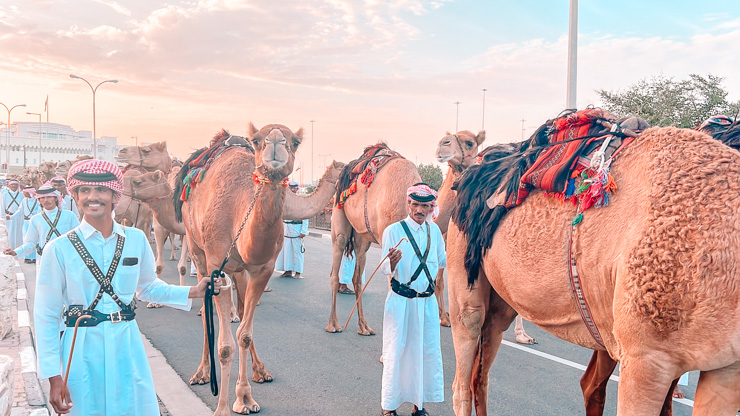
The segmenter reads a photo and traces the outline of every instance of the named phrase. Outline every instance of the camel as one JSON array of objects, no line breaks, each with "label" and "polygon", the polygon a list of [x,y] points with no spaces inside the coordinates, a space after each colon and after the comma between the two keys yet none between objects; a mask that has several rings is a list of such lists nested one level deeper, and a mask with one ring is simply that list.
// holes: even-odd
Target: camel
[{"label": "camel", "polygon": [[[481,130],[476,136],[470,131],[465,130],[454,134],[448,132],[439,142],[437,151],[435,155],[439,163],[447,163],[449,168],[444,181],[438,192],[439,215],[435,221],[445,238],[456,194],[452,189],[455,182],[466,169],[476,163],[476,158],[480,144],[485,140],[485,130]],[[441,326],[450,326],[449,315],[445,310],[444,293],[444,270],[440,269],[436,277],[437,297],[439,308]],[[515,334],[517,342],[523,344],[533,344],[537,343],[535,339],[531,337],[525,332],[521,316],[517,315],[515,322]]]},{"label": "camel", "polygon": [[137,146],[129,146],[121,148],[115,158],[118,163],[137,166],[148,172],[153,172],[157,170],[167,173],[169,173],[173,165],[171,156],[169,155],[166,142],[158,142],[147,145]]},{"label": "camel", "polygon": [[41,179],[42,184],[52,179],[55,175],[55,171],[57,166],[56,162],[46,161],[39,164],[38,170],[42,176],[40,176],[40,181]]},{"label": "camel", "polygon": [[[356,192],[347,198],[342,209],[335,207],[332,213],[331,229],[333,253],[330,283],[332,294],[332,306],[328,325],[325,330],[331,333],[341,332],[343,328],[339,325],[336,310],[337,291],[339,287],[339,270],[341,266],[341,258],[346,249],[353,247],[356,258],[356,265],[352,281],[357,302],[358,320],[359,325],[358,334],[365,336],[374,335],[374,331],[367,323],[364,316],[361,297],[362,285],[361,277],[366,263],[366,254],[372,242],[382,245],[382,236],[386,227],[405,218],[408,214],[406,190],[410,186],[421,181],[416,165],[401,156],[389,161],[375,174],[375,178],[370,187],[358,183]],[[355,165],[351,162],[344,170],[350,170]]]},{"label": "camel", "polygon": [[[251,122],[248,127],[248,143],[254,144],[254,151],[237,145],[213,158],[207,171],[195,188],[190,189],[186,201],[179,202],[187,169],[182,169],[175,192],[176,213],[185,224],[187,241],[198,270],[198,279],[220,268],[226,258],[222,271],[230,275],[239,294],[246,292],[241,323],[236,332],[239,349],[239,373],[236,389],[236,400],[232,407],[233,412],[244,414],[260,412],[260,405],[254,400],[247,376],[246,350],[253,347],[253,324],[255,308],[274,270],[275,261],[283,242],[283,204],[286,192],[284,184],[293,169],[296,151],[302,140],[303,129],[293,132],[283,125],[271,124],[257,130]],[[236,343],[231,330],[220,330],[218,337],[218,355],[221,366],[221,390],[215,415],[221,416],[230,415],[228,389]],[[216,296],[215,300],[220,328],[230,328],[227,312],[231,302],[228,297]],[[272,377],[254,353],[252,358],[253,380],[259,382],[272,381]],[[205,353],[201,364],[191,379],[191,384],[208,381],[210,368]],[[225,139],[229,134],[223,130],[213,141]],[[203,153],[204,149],[193,154],[185,166]]]},{"label": "camel", "polygon": [[68,160],[60,162],[56,165],[55,170],[55,176],[59,176],[66,179],[68,172],[72,165],[79,161],[92,159],[94,157],[87,155],[78,155],[75,160]]},{"label": "camel", "polygon": [[21,179],[22,184],[31,186],[37,189],[44,184],[43,178],[43,174],[39,170],[38,168],[33,167],[29,167],[24,170],[24,173]]},{"label": "camel", "polygon": [[[738,212],[740,208],[740,154],[703,133],[669,127],[648,129],[623,151],[610,170],[619,188],[606,207],[585,211],[581,224],[571,225],[577,209],[536,189],[519,205],[504,214],[494,235],[490,231],[498,199],[489,197],[508,187],[507,178],[492,189],[481,181],[492,170],[522,160],[514,153],[509,159],[470,168],[460,179],[456,204],[448,232],[447,242],[450,310],[457,371],[453,385],[453,405],[456,416],[470,415],[474,405],[477,415],[487,415],[488,373],[500,345],[503,331],[510,325],[516,313],[564,340],[607,354],[621,363],[617,416],[658,414],[672,388],[671,383],[686,371],[701,370],[694,405],[694,415],[735,415],[740,405],[740,279],[734,262],[740,253]],[[583,277],[582,293],[590,308],[590,325],[584,324],[568,280],[571,259],[577,263],[578,275]]]}]

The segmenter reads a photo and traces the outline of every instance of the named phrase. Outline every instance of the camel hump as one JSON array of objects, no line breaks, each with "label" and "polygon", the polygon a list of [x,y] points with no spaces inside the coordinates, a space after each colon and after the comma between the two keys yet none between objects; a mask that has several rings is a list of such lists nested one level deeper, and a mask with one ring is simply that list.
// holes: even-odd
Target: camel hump
[{"label": "camel hump", "polygon": [[376,174],[390,161],[399,158],[403,158],[403,156],[392,150],[385,142],[380,142],[374,145],[366,147],[363,152],[362,156],[348,163],[342,171],[336,185],[337,193],[340,197],[335,200],[337,207],[341,209],[345,200],[356,191],[356,183],[358,179],[364,184],[369,187],[373,181]]}]

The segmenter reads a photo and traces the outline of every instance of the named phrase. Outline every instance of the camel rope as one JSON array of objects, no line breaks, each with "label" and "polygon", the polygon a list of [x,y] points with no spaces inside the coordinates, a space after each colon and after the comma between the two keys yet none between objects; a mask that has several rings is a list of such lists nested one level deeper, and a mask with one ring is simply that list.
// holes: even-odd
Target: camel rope
[{"label": "camel rope", "polygon": [[[385,260],[391,254],[389,249],[389,253],[385,255],[376,267],[359,294],[350,314],[349,315],[347,320],[341,332],[345,331],[358,304],[365,290],[375,274],[379,268]],[[400,244],[404,241],[409,241],[404,237],[392,248],[397,249]]]},{"label": "camel rope", "polygon": [[67,385],[73,353],[74,352],[77,333],[80,322],[84,319],[89,319],[93,317],[90,315],[82,315],[76,319],[74,330],[72,342],[68,359],[67,364],[67,371],[64,378],[63,382],[62,393],[62,401],[66,397],[67,391]]}]

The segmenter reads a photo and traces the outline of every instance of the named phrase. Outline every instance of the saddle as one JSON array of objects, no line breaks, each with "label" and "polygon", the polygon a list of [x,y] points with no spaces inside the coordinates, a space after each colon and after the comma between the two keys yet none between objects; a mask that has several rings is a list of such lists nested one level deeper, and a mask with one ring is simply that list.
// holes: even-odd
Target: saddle
[{"label": "saddle", "polygon": [[337,195],[336,205],[339,209],[343,208],[344,203],[348,197],[356,192],[358,178],[360,182],[368,187],[372,184],[376,174],[391,160],[404,157],[392,150],[384,143],[379,143],[365,148],[361,157],[352,161],[344,168],[336,185]]}]

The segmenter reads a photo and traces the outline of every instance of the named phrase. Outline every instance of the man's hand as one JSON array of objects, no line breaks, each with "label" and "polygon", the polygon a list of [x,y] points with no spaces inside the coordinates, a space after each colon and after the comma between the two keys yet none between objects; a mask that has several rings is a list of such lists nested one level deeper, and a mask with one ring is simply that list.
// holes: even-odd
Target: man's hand
[{"label": "man's hand", "polygon": [[390,248],[389,251],[388,258],[390,262],[391,271],[395,271],[396,266],[400,260],[402,256],[402,251],[394,248]]},{"label": "man's hand", "polygon": [[[211,281],[211,276],[206,276],[195,286],[191,286],[188,297],[191,298],[201,298],[205,296],[207,288]],[[222,284],[221,278],[217,278],[213,280],[214,290],[214,294],[219,294]]]},{"label": "man's hand", "polygon": [[15,256],[18,254],[12,249],[8,248],[3,251],[3,254],[8,255]]},{"label": "man's hand", "polygon": [[306,234],[301,234],[303,233],[299,234],[299,238],[304,239],[302,238],[306,237]]},{"label": "man's hand", "polygon": [[56,413],[61,414],[67,414],[73,406],[68,389],[64,398],[62,395],[63,381],[61,375],[51,377],[49,380],[50,384],[50,394],[49,401]]},{"label": "man's hand", "polygon": [[6,215],[6,220],[10,220],[11,218],[11,216],[10,215]]}]

